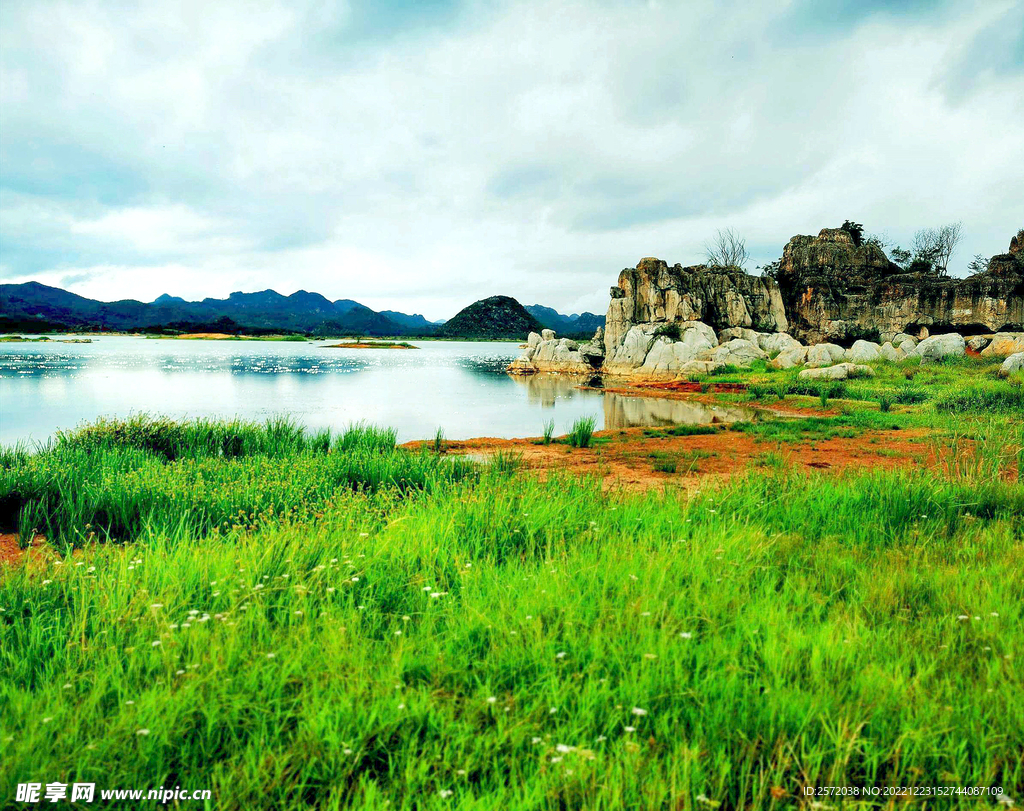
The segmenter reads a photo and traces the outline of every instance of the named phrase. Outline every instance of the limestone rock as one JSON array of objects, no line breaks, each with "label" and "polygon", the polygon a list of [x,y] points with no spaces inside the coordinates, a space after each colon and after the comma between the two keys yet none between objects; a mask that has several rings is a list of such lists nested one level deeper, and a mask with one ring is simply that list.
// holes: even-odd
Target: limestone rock
[{"label": "limestone rock", "polygon": [[887,342],[881,346],[880,351],[881,357],[890,362],[899,362],[907,358],[907,354],[903,349],[894,347],[891,342]]},{"label": "limestone rock", "polygon": [[759,344],[760,339],[763,334],[751,329],[743,327],[731,327],[720,331],[718,336],[720,342],[726,342],[733,339],[739,338],[755,344]]},{"label": "limestone rock", "polygon": [[911,338],[909,338],[897,344],[897,348],[908,356],[914,352],[917,346],[917,341]]},{"label": "limestone rock", "polygon": [[703,360],[692,360],[683,364],[679,369],[679,376],[684,378],[689,375],[707,375],[714,374],[726,365],[717,361]]},{"label": "limestone rock", "polygon": [[535,332],[530,332],[528,336],[527,343],[528,346],[534,348],[540,343],[542,339],[540,335]]},{"label": "limestone rock", "polygon": [[798,379],[815,379],[838,380],[859,377],[871,377],[875,374],[870,366],[856,364],[844,362],[836,365],[826,367],[805,369],[798,373]]},{"label": "limestone rock", "polygon": [[987,347],[992,342],[992,336],[988,335],[977,335],[967,339],[967,346],[971,351],[979,353]]},{"label": "limestone rock", "polygon": [[1024,371],[1024,350],[1010,355],[1003,361],[998,373],[1000,377],[1008,377],[1013,373]]},{"label": "limestone rock", "polygon": [[785,332],[765,334],[765,333],[758,334],[757,345],[765,352],[770,354],[780,353],[801,348],[807,349],[800,342]]},{"label": "limestone rock", "polygon": [[645,258],[634,268],[627,268],[620,273],[617,286],[611,289],[612,298],[606,318],[605,337],[606,356],[614,357],[632,328],[640,324],[700,321],[717,330],[741,327],[774,332],[788,328],[783,302],[776,282],[769,277],[754,276],[735,268],[711,268],[701,265],[684,268],[678,264],[671,266],[659,259]]},{"label": "limestone rock", "polygon": [[781,352],[770,362],[771,366],[778,369],[784,369],[793,368],[803,364],[807,361],[808,348],[801,345]]},{"label": "limestone rock", "polygon": [[827,367],[837,363],[843,361],[845,357],[845,349],[839,345],[828,343],[820,343],[808,348],[807,359],[807,366],[814,368]]},{"label": "limestone rock", "polygon": [[863,340],[857,340],[845,353],[845,360],[853,363],[862,364],[872,362],[881,359],[881,347],[876,343]]},{"label": "limestone rock", "polygon": [[752,342],[739,338],[735,338],[716,347],[700,353],[696,359],[701,360],[713,361],[725,365],[730,365],[742,367],[749,367],[754,360],[767,358],[767,354]]},{"label": "limestone rock", "polygon": [[932,336],[919,343],[913,354],[921,358],[922,364],[936,362],[946,357],[966,355],[966,343],[963,337],[955,332]]},{"label": "limestone rock", "polygon": [[550,329],[543,329],[541,333],[541,339],[544,341],[550,341],[555,339],[556,335],[554,331]]},{"label": "limestone rock", "polygon": [[857,338],[894,336],[893,345],[901,346],[903,335],[934,327],[983,326],[994,331],[1010,325],[1024,324],[1024,251],[993,257],[987,270],[964,279],[948,278],[929,273],[908,273],[889,261],[882,250],[871,242],[856,246],[848,233],[838,229],[824,229],[816,236],[794,236],[785,247],[777,276],[792,335],[808,342],[835,341],[848,343]]},{"label": "limestone rock", "polygon": [[1024,332],[1001,332],[994,335],[992,340],[988,346],[981,352],[982,356],[987,357],[993,356],[1002,357],[1024,351]]},{"label": "limestone rock", "polygon": [[898,348],[903,348],[903,344],[907,342],[911,343],[911,349],[917,345],[918,341],[916,338],[905,333],[899,333],[892,338],[892,345]]}]

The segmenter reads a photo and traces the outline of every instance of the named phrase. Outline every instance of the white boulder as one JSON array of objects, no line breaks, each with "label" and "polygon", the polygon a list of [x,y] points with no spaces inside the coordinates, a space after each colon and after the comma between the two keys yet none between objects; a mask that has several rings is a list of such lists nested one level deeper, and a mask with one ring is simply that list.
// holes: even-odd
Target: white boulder
[{"label": "white boulder", "polygon": [[870,377],[875,374],[870,366],[856,364],[846,362],[827,367],[803,369],[798,375],[798,379],[815,379],[838,380],[859,377]]},{"label": "white boulder", "polygon": [[808,351],[807,347],[801,345],[794,348],[782,351],[770,362],[771,366],[778,369],[787,369],[802,365],[806,362]]},{"label": "white boulder", "polygon": [[912,354],[921,358],[921,364],[936,362],[948,357],[962,356],[966,354],[966,343],[963,337],[956,333],[947,333],[932,336],[920,342]]},{"label": "white boulder", "polygon": [[864,340],[858,340],[845,352],[844,361],[861,364],[868,363],[881,359],[880,346],[876,343]]},{"label": "white boulder", "polygon": [[998,373],[1000,377],[1008,377],[1012,374],[1024,370],[1024,351],[1009,355],[1001,365]]},{"label": "white boulder", "polygon": [[1020,352],[1024,352],[1024,332],[1001,332],[994,335],[990,344],[981,352],[982,356],[989,357],[993,356],[1002,357],[1008,356]]},{"label": "white boulder", "polygon": [[822,343],[809,347],[807,357],[807,365],[812,368],[825,367],[830,366],[843,361],[845,356],[845,349],[838,345],[830,343]]}]

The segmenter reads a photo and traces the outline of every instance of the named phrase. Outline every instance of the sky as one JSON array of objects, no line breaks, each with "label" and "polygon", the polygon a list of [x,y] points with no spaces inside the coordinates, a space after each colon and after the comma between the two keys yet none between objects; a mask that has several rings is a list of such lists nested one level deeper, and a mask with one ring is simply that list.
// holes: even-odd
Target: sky
[{"label": "sky", "polygon": [[973,255],[1002,253],[1024,221],[1024,2],[797,0],[789,2],[457,2],[450,0],[343,2],[184,0],[124,3],[5,0],[0,5],[0,282],[39,281],[103,300],[177,295],[192,299],[272,288],[286,294],[302,289],[440,320],[484,296],[502,294],[572,312],[604,312],[618,272],[647,256],[696,265],[718,227],[744,235],[752,257],[748,270],[779,257],[787,239],[852,219],[906,247],[917,229],[962,220],[964,240],[949,269],[961,276]]}]

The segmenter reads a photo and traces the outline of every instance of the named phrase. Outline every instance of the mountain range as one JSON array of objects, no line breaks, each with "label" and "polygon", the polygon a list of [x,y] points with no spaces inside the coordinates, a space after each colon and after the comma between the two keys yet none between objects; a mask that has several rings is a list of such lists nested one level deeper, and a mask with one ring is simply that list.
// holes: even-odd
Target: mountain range
[{"label": "mountain range", "polygon": [[[418,314],[410,314],[389,310],[377,312],[351,299],[330,300],[320,294],[301,290],[287,296],[270,289],[254,293],[232,292],[226,299],[206,298],[199,302],[164,294],[149,303],[129,299],[105,303],[36,282],[0,285],[0,331],[84,330],[89,331],[203,331],[259,333],[290,332],[317,335],[418,336],[442,334],[448,337],[488,337],[493,334],[517,335],[523,325],[548,327],[562,334],[590,333],[604,322],[604,317],[586,313],[567,316],[537,304],[524,309],[512,298],[497,296],[470,305],[459,316],[476,307],[471,315],[451,319],[455,326],[441,332],[443,322],[433,322]],[[472,333],[473,325],[479,326],[489,335]],[[507,329],[499,327],[504,317]]]}]

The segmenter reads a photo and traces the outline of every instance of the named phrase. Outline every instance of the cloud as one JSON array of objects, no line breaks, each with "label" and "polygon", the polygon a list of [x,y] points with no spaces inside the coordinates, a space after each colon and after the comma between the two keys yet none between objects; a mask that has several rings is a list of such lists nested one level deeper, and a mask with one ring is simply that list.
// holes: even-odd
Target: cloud
[{"label": "cloud", "polygon": [[1017,4],[916,2],[894,13],[887,3],[793,3],[779,11],[760,3],[521,2],[497,3],[146,3],[129,9],[120,4],[10,1],[0,19],[0,234],[0,277],[50,281],[99,298],[224,295],[238,289],[312,290],[369,304],[445,318],[476,298],[500,292],[570,310],[603,310],[618,270],[649,254],[684,263],[701,261],[703,242],[720,226],[744,232],[759,263],[778,257],[787,238],[852,218],[905,244],[918,227],[962,218],[967,239],[953,265],[1003,250],[1024,217],[1015,189],[1024,186],[1024,95]]}]

